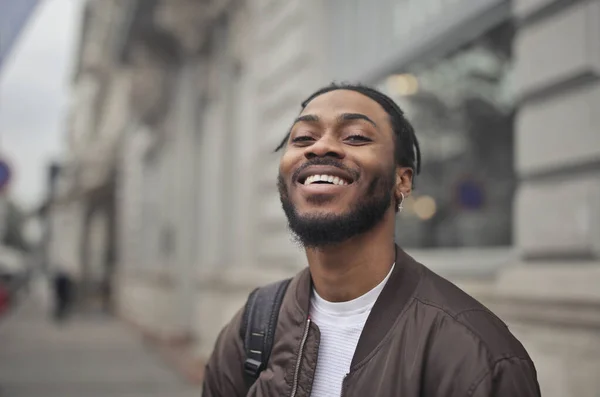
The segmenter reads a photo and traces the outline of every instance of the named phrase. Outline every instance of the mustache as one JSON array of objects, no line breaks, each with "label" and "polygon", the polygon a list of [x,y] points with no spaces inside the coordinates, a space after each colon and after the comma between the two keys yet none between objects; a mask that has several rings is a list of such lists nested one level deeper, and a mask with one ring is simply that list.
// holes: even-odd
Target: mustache
[{"label": "mustache", "polygon": [[348,173],[352,176],[353,180],[356,181],[359,179],[360,173],[356,170],[349,167],[345,165],[337,159],[329,157],[316,157],[304,163],[296,169],[292,175],[292,181],[296,181],[302,171],[309,167],[314,166],[329,166],[338,168]]}]

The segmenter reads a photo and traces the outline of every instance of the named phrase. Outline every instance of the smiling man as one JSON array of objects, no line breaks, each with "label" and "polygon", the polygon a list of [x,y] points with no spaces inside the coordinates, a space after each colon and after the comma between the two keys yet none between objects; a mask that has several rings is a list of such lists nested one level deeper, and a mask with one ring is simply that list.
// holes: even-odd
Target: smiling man
[{"label": "smiling man", "polygon": [[540,395],[534,366],[527,353],[501,320],[470,296],[417,262],[394,243],[396,215],[411,190],[420,165],[420,151],[413,128],[393,100],[376,90],[358,85],[331,85],[316,92],[303,103],[301,112],[278,150],[283,149],[280,165],[278,183],[282,205],[295,240],[305,248],[308,264],[289,284],[279,310],[270,357],[264,368],[257,365],[256,379],[248,376],[247,341],[240,330],[247,326],[248,316],[242,309],[221,332],[205,372],[204,397],[264,396],[429,397],[532,397]]}]

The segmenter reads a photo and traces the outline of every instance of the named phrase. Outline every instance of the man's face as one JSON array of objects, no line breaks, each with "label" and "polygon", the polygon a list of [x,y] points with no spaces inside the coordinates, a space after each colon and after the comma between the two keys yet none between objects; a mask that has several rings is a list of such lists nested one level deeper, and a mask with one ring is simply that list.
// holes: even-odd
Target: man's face
[{"label": "man's face", "polygon": [[280,162],[278,184],[282,206],[286,214],[290,228],[298,241],[305,246],[317,248],[339,243],[369,230],[380,222],[387,211],[395,211],[392,207],[396,182],[396,165],[394,159],[394,140],[388,114],[377,102],[357,92],[348,90],[334,90],[314,98],[302,112],[292,127],[285,151]]}]

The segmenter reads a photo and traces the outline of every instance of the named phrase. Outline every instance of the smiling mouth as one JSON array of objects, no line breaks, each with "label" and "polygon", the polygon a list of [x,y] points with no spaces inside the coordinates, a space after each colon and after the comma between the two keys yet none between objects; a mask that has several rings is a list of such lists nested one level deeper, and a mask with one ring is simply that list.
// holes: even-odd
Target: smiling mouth
[{"label": "smiling mouth", "polygon": [[307,177],[304,181],[300,180],[300,183],[306,186],[314,184],[326,184],[344,186],[350,184],[351,182],[337,176],[330,175],[326,174],[321,174],[319,175],[312,175]]}]

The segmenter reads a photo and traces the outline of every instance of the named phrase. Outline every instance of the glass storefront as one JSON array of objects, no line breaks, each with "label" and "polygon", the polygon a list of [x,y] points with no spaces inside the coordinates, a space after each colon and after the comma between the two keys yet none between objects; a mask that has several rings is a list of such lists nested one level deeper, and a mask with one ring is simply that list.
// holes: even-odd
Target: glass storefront
[{"label": "glass storefront", "polygon": [[507,22],[496,27],[477,39],[443,56],[425,63],[415,63],[380,82],[379,87],[397,101],[414,126],[421,145],[423,160],[421,175],[417,176],[415,192],[406,201],[397,226],[397,240],[402,246],[418,248],[504,246],[512,245],[512,203],[516,180],[513,168],[513,126],[515,111],[515,98],[512,85],[512,55],[511,51],[514,26]]}]

